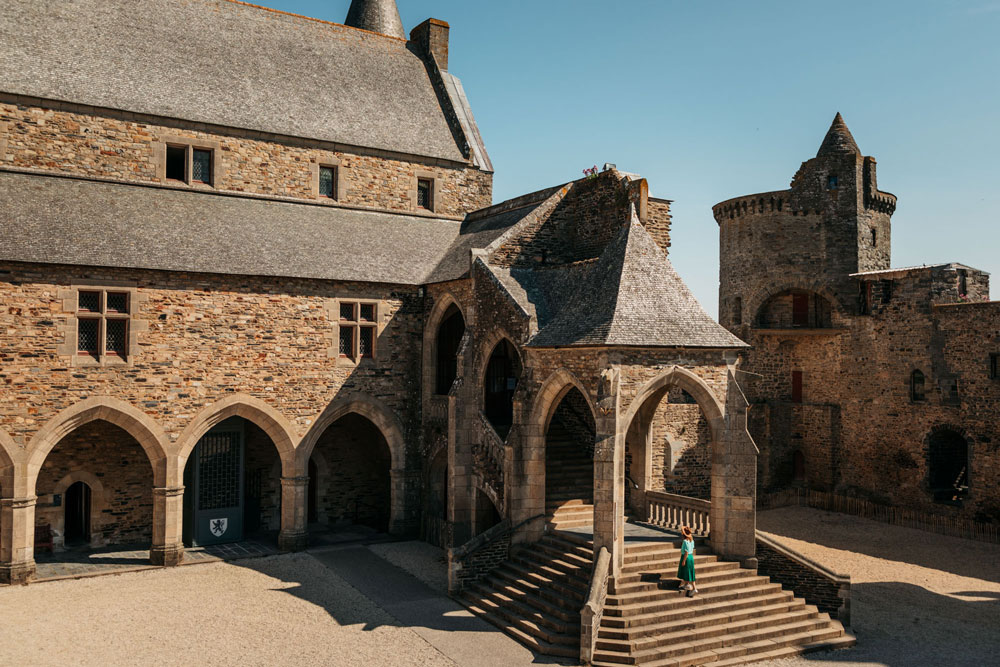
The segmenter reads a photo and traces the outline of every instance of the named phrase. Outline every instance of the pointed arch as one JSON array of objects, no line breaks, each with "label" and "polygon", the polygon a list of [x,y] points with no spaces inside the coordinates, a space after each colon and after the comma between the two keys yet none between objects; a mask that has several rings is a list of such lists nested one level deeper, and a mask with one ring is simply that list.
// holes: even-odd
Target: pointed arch
[{"label": "pointed arch", "polygon": [[284,476],[293,476],[296,446],[298,439],[290,422],[274,407],[262,400],[246,394],[233,394],[202,409],[182,431],[175,444],[179,466],[178,481],[182,478],[184,467],[195,446],[202,437],[215,426],[232,417],[241,417],[255,424],[267,434],[278,451],[282,464],[282,468]]},{"label": "pointed arch", "polygon": [[385,439],[390,451],[392,470],[402,470],[405,466],[405,440],[403,425],[393,410],[380,400],[362,393],[350,393],[337,398],[328,405],[315,421],[300,443],[296,451],[296,470],[304,471],[319,439],[330,426],[343,417],[352,414],[360,415],[375,425]]},{"label": "pointed arch", "polygon": [[[423,346],[422,355],[424,380],[423,385],[424,396],[429,397],[436,394],[436,386],[438,366],[439,329],[449,311],[453,306],[461,316],[467,335],[469,328],[469,320],[466,312],[456,297],[451,292],[443,292],[435,302],[426,321],[423,334]],[[459,366],[458,373],[460,377],[462,370]],[[461,345],[458,352],[461,357]]]},{"label": "pointed arch", "polygon": [[80,427],[94,421],[106,421],[126,431],[136,440],[145,452],[153,469],[154,484],[161,487],[166,483],[167,435],[153,418],[128,403],[112,397],[96,396],[85,400],[68,407],[49,420],[34,436],[29,443],[27,450],[27,489],[33,493],[39,472],[45,460],[54,447],[65,437]]},{"label": "pointed arch", "polygon": [[14,497],[14,470],[15,462],[19,457],[17,453],[18,449],[12,438],[4,431],[0,429],[0,497]]},{"label": "pointed arch", "polygon": [[761,309],[773,298],[784,293],[797,291],[815,294],[826,300],[831,305],[831,310],[841,316],[851,311],[848,305],[844,303],[842,297],[830,289],[828,285],[816,280],[811,281],[799,279],[800,280],[788,280],[759,287],[743,301],[743,311],[755,328],[758,324]]},{"label": "pointed arch", "polygon": [[565,368],[559,368],[548,376],[537,393],[532,408],[530,424],[540,427],[543,435],[548,429],[549,424],[558,405],[568,392],[575,388],[582,394],[590,410],[592,418],[597,422],[597,414],[593,399],[590,392],[574,374]]},{"label": "pointed arch", "polygon": [[708,422],[713,443],[720,442],[723,436],[725,412],[724,406],[711,389],[701,378],[686,368],[675,366],[645,384],[640,390],[630,404],[623,422],[627,429],[640,410],[650,399],[675,386],[685,390],[694,398]]}]

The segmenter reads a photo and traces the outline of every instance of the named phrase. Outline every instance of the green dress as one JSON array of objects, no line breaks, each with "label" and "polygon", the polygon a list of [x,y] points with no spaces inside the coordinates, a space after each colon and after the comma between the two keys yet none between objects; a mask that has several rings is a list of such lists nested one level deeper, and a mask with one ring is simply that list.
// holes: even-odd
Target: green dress
[{"label": "green dress", "polygon": [[[678,567],[677,577],[684,581],[691,582],[695,582],[694,555],[694,544],[693,540],[683,540],[681,548],[682,554],[681,558],[683,562]],[[685,561],[684,554],[688,554]]]}]

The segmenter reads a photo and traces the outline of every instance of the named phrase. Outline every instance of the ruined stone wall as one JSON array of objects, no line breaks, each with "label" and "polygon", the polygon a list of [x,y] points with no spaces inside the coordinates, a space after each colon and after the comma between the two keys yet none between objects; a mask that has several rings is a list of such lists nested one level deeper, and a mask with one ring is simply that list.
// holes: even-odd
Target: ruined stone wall
[{"label": "ruined stone wall", "polygon": [[667,200],[649,198],[647,204],[647,216],[644,225],[647,231],[661,249],[668,255],[671,244],[670,239],[671,218],[670,207],[671,202]]},{"label": "ruined stone wall", "polygon": [[[120,544],[148,544],[152,537],[153,471],[148,458],[138,442],[122,429],[107,422],[95,421],[78,428],[60,441],[47,457],[40,470],[36,487],[37,502],[35,514],[35,525],[51,527],[56,545],[63,543],[67,479],[73,473],[85,473],[83,477],[69,479],[86,482],[91,488],[91,544],[98,546]],[[56,505],[56,493],[60,499]]]},{"label": "ruined stone wall", "polygon": [[[416,288],[319,281],[29,265],[9,263],[0,265],[0,290],[5,306],[0,313],[0,373],[4,399],[0,404],[0,426],[22,446],[56,413],[86,397],[100,395],[118,398],[146,412],[174,438],[201,409],[236,392],[259,397],[282,413],[301,436],[330,402],[343,393],[356,392],[382,400],[401,420],[408,443],[412,445],[419,426],[420,362],[423,305]],[[75,365],[72,355],[62,353],[73,316],[69,307],[76,302],[72,284],[92,284],[106,281],[135,286],[132,325],[138,339],[127,364]],[[380,301],[376,358],[356,365],[339,361],[335,353],[335,302],[336,298],[366,298]]]},{"label": "ruined stone wall", "polygon": [[319,201],[316,183],[318,165],[339,165],[338,178],[343,180],[341,205],[414,213],[417,172],[435,175],[435,213],[456,217],[492,204],[492,174],[474,168],[379,153],[346,150],[331,144],[206,126],[178,120],[138,116],[130,113],[89,109],[66,104],[0,97],[0,146],[6,144],[6,150],[0,154],[0,166],[142,183],[177,183],[163,178],[164,143],[187,144],[214,150],[217,180],[212,186],[189,186],[214,191],[241,192]]}]

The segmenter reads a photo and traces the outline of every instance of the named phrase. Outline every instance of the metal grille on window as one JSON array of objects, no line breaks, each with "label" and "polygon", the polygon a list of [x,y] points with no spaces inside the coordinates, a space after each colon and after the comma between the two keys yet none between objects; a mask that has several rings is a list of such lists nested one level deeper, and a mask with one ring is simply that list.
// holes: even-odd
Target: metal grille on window
[{"label": "metal grille on window", "polygon": [[108,353],[113,353],[123,357],[127,354],[127,320],[121,319],[108,319],[105,324],[106,330],[106,349]]},{"label": "metal grille on window", "polygon": [[100,320],[96,319],[78,319],[78,351],[81,353],[95,355],[99,354],[99,336]]},{"label": "metal grille on window", "polygon": [[239,491],[240,433],[211,433],[204,436],[199,443],[199,491],[198,506],[199,510],[208,510],[237,507],[240,503]]},{"label": "metal grille on window", "polygon": [[319,177],[319,192],[322,197],[334,198],[335,192],[335,170],[331,167],[321,167]]},{"label": "metal grille on window", "polygon": [[124,313],[128,312],[128,293],[108,293],[106,296],[106,312]]},{"label": "metal grille on window", "polygon": [[370,358],[374,356],[374,335],[375,329],[372,327],[361,327],[359,332],[360,336],[359,343],[359,352],[360,356]]},{"label": "metal grille on window", "polygon": [[192,157],[192,180],[205,183],[211,183],[211,152],[203,150],[194,150]]},{"label": "metal grille on window", "polygon": [[431,206],[431,184],[429,180],[420,179],[418,181],[417,194],[417,203],[418,207],[429,209]]},{"label": "metal grille on window", "polygon": [[353,339],[354,327],[341,327],[339,337],[339,355],[346,357],[353,357]]},{"label": "metal grille on window", "polygon": [[354,303],[349,302],[340,304],[340,316],[341,320],[354,321],[356,320],[355,307]]},{"label": "metal grille on window", "polygon": [[375,304],[360,304],[360,320],[368,322],[375,322]]},{"label": "metal grille on window", "polygon": [[79,310],[93,312],[100,312],[100,292],[88,292],[80,291],[78,297],[78,306]]}]

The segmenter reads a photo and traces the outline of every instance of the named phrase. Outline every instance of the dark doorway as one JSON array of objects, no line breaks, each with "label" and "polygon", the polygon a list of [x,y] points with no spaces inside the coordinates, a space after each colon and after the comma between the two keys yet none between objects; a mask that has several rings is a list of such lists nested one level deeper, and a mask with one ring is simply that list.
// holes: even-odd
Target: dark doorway
[{"label": "dark doorway", "polygon": [[793,454],[793,480],[796,482],[801,482],[805,481],[806,472],[805,471],[805,459],[804,455],[800,450],[796,450]]},{"label": "dark doorway", "polygon": [[436,394],[443,395],[448,394],[457,376],[457,356],[460,344],[465,328],[464,318],[457,306],[453,305],[447,310],[437,333],[436,384]]},{"label": "dark doorway", "polygon": [[482,533],[499,524],[502,520],[500,513],[489,496],[480,489],[477,489],[476,498],[475,521],[475,531],[477,535]]},{"label": "dark doorway", "polygon": [[513,421],[513,397],[521,372],[521,364],[515,347],[506,339],[502,339],[495,347],[488,362],[485,376],[484,413],[502,439],[507,437]]},{"label": "dark doorway", "polygon": [[91,508],[91,488],[83,482],[76,482],[67,489],[65,499],[65,524],[64,541],[67,546],[85,544],[89,544],[91,537],[90,530]]},{"label": "dark doorway", "polygon": [[969,486],[968,473],[968,443],[962,435],[950,429],[941,429],[931,434],[928,444],[928,458],[929,488],[936,502],[960,502],[967,495]]},{"label": "dark doorway", "polygon": [[555,409],[546,432],[545,450],[546,486],[546,513],[551,514],[562,507],[577,505],[592,505],[594,468],[593,459],[596,430],[593,414],[583,394],[575,387],[568,391]]},{"label": "dark doorway", "polygon": [[310,459],[308,466],[308,474],[309,480],[307,494],[307,520],[310,524],[318,522],[317,482],[318,476],[318,469],[314,460]]}]

